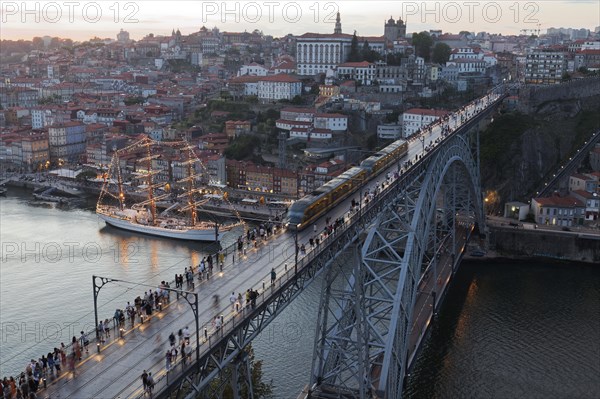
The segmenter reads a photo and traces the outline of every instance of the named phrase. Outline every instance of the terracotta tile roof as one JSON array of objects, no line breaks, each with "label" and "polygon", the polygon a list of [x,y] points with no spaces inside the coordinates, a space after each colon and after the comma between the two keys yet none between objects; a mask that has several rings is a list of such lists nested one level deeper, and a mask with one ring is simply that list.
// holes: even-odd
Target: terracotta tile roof
[{"label": "terracotta tile roof", "polygon": [[278,75],[273,75],[269,76],[259,77],[259,81],[275,82],[292,83],[300,83],[301,81],[287,74],[276,74]]},{"label": "terracotta tile roof", "polygon": [[534,202],[535,201],[542,206],[551,207],[558,207],[569,208],[582,207],[585,205],[581,201],[571,196],[564,197],[552,196],[554,197],[534,198]]}]

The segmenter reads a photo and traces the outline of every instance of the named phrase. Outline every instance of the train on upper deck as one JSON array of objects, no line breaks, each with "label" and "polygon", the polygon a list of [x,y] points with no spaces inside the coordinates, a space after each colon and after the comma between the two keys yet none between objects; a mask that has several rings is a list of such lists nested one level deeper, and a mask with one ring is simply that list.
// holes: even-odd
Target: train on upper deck
[{"label": "train on upper deck", "polygon": [[395,162],[399,162],[408,152],[408,142],[401,139],[394,142],[361,162],[360,166],[352,167],[343,173],[292,204],[288,211],[285,221],[290,229],[299,230],[304,229],[359,189],[359,187]]}]

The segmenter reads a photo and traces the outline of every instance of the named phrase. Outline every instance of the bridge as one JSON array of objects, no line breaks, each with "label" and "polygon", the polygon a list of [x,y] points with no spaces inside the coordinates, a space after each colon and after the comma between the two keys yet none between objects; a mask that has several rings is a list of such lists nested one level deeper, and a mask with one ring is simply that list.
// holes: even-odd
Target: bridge
[{"label": "bridge", "polygon": [[[152,397],[169,398],[219,397],[225,389],[232,389],[235,398],[253,397],[250,364],[244,350],[261,331],[322,272],[327,283],[323,286],[308,397],[315,398],[366,397],[401,398],[404,378],[463,253],[468,238],[476,225],[484,225],[479,177],[478,132],[480,124],[491,118],[495,109],[504,97],[503,88],[497,88],[409,141],[408,155],[360,188],[358,209],[350,210],[350,197],[326,215],[339,222],[334,230],[317,234],[310,228],[300,232],[280,231],[261,244],[238,251],[228,256],[224,269],[206,281],[187,288],[173,290],[170,302],[148,320],[115,333],[107,342],[96,342],[92,332],[90,337],[92,352],[77,366],[76,375],[66,374],[46,388],[50,397],[73,398],[141,398],[145,396],[139,376],[144,369],[151,372],[156,383]],[[168,334],[186,326],[191,327],[192,356],[185,364],[179,360],[169,372],[165,370],[164,353]],[[237,303],[218,309],[212,306],[213,294],[244,293],[250,288],[258,294],[253,304]],[[319,241],[302,252],[300,245],[317,236]],[[325,226],[325,220],[317,222],[319,233]],[[377,194],[364,201],[366,192]],[[277,274],[271,283],[271,269]]]}]

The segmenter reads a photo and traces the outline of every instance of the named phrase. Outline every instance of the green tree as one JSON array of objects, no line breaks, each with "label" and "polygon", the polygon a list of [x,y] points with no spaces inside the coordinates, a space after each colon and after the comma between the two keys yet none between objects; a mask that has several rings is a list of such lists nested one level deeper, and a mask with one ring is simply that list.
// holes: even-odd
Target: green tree
[{"label": "green tree", "polygon": [[97,172],[92,170],[86,170],[84,171],[83,171],[76,176],[76,180],[81,181],[89,181],[87,180],[93,179],[97,177]]},{"label": "green tree", "polygon": [[566,72],[562,75],[561,80],[563,82],[565,82],[571,80],[571,75],[567,72]]},{"label": "green tree", "polygon": [[143,104],[144,100],[142,97],[138,96],[134,97],[128,97],[124,99],[124,104],[128,106],[130,105],[137,104]]},{"label": "green tree", "polygon": [[292,104],[297,105],[302,105],[304,104],[304,100],[300,95],[296,95],[291,101]]},{"label": "green tree", "polygon": [[421,57],[427,62],[429,61],[430,57],[431,48],[433,44],[433,40],[429,33],[425,31],[418,33],[413,33],[412,41],[412,45],[416,48],[416,54]]},{"label": "green tree", "polygon": [[445,43],[439,42],[435,44],[433,50],[433,54],[432,59],[434,63],[445,64],[449,59],[452,49]]},{"label": "green tree", "polygon": [[242,160],[251,157],[257,144],[258,140],[254,137],[250,135],[243,135],[234,139],[230,145],[226,148],[224,154],[227,158],[231,159]]},{"label": "green tree", "polygon": [[357,62],[361,61],[361,55],[359,49],[358,39],[355,31],[354,33],[351,44],[348,60],[350,62]]},{"label": "green tree", "polygon": [[[263,399],[272,398],[272,394],[273,384],[263,382],[262,361],[256,361],[253,349],[250,344],[245,350],[247,356],[248,356],[251,369],[251,375],[254,399]],[[231,373],[230,369],[225,369],[218,378],[210,382],[216,387],[220,386],[223,381],[231,381]],[[228,384],[223,391],[222,399],[232,399],[235,397],[230,386]],[[239,397],[246,398],[250,397],[246,385],[242,385]]]}]

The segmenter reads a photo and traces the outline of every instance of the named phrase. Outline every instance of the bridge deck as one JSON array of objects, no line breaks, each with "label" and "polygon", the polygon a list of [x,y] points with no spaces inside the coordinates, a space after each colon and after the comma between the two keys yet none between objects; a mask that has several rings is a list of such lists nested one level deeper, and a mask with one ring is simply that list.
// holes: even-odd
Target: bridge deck
[{"label": "bridge deck", "polygon": [[[90,351],[77,366],[76,373],[66,372],[63,364],[63,374],[49,385],[44,394],[50,397],[71,398],[114,398],[137,397],[142,395],[140,376],[143,370],[151,370],[156,379],[164,377],[164,356],[167,348],[169,334],[187,326],[192,333],[191,343],[193,348],[195,341],[195,323],[193,313],[184,299],[176,300],[172,292],[171,303],[141,326],[138,322],[132,330],[128,320],[126,324],[127,330],[122,339],[115,339],[113,330],[111,340],[101,346],[101,353],[96,353],[96,343],[91,340]],[[201,347],[211,342],[204,342],[204,331],[206,327],[208,338],[213,337],[215,330],[210,322],[218,315],[223,315],[226,323],[230,325],[240,318],[245,317],[244,313],[238,314],[229,306],[229,296],[232,292],[244,294],[248,288],[260,289],[264,285],[269,291],[271,267],[276,269],[278,281],[288,278],[293,269],[295,250],[295,233],[281,232],[258,247],[250,249],[241,260],[236,253],[234,264],[228,256],[223,273],[216,272],[210,280],[199,283],[196,278],[195,292],[200,293],[199,312]],[[439,126],[423,134],[423,140],[414,138],[409,141],[409,152],[403,160],[415,160],[430,142],[434,143],[442,134]],[[333,219],[343,216],[350,210],[350,197],[327,215]],[[305,243],[316,234],[310,228],[298,233],[297,239],[299,244]],[[366,184],[363,190],[374,188],[386,179],[379,177]],[[456,128],[461,125],[460,117],[449,119],[449,127]],[[213,307],[213,295],[219,295],[221,299],[220,309]],[[393,165],[379,175],[384,177],[387,172],[395,172],[400,166]],[[317,225],[318,232],[324,228],[324,222],[320,221]],[[286,276],[285,267],[286,262],[288,271]],[[195,360],[195,351],[191,356]],[[183,366],[177,365],[179,371]],[[470,109],[464,112],[474,112]]]}]

